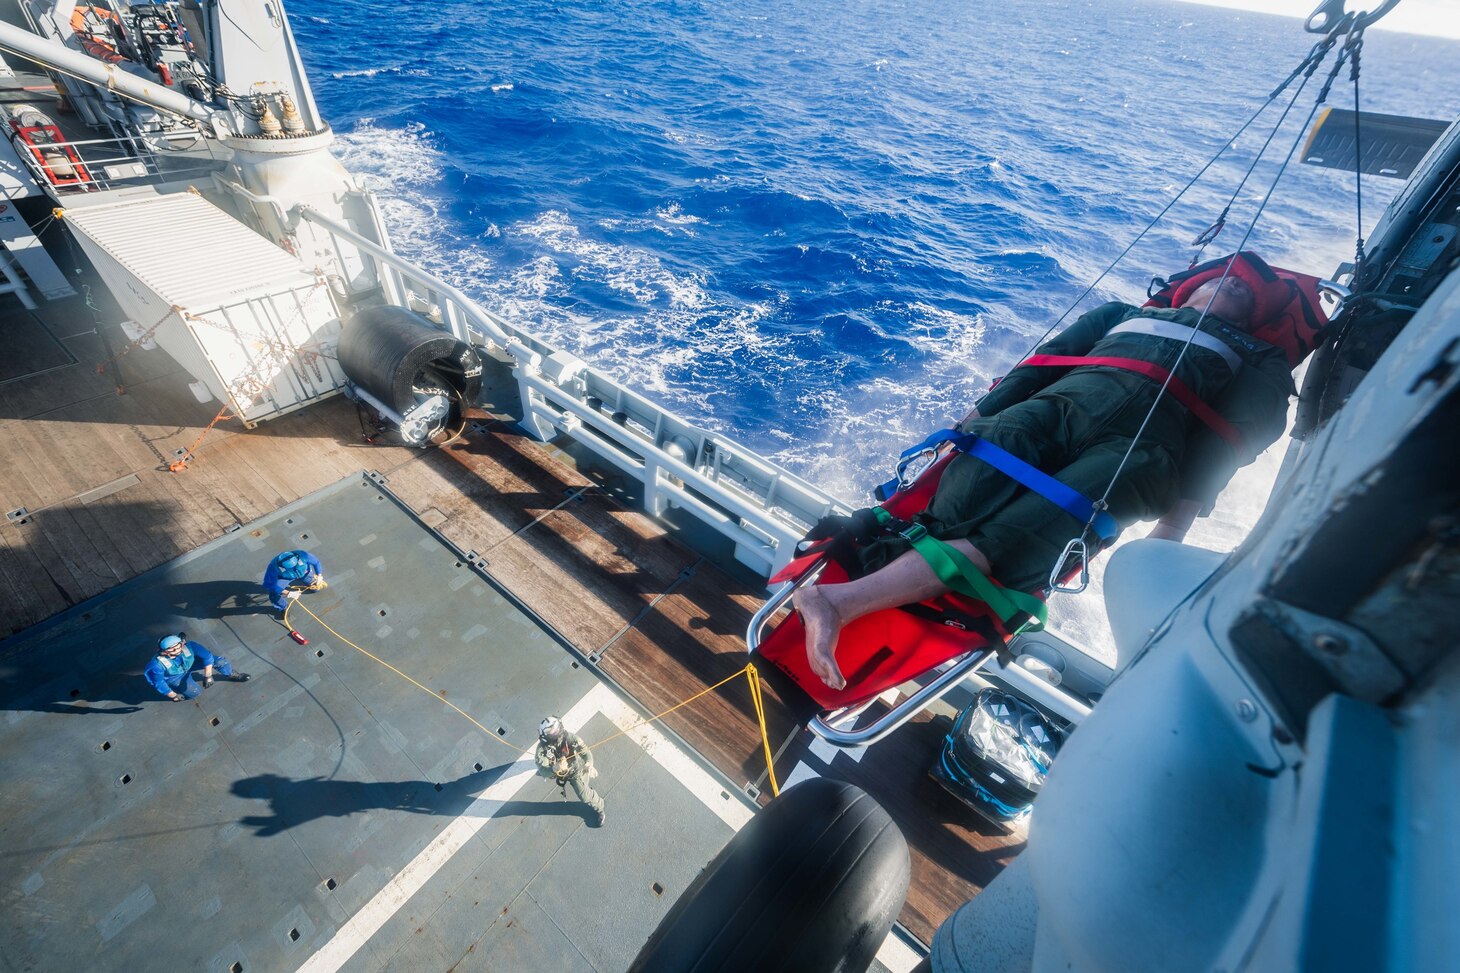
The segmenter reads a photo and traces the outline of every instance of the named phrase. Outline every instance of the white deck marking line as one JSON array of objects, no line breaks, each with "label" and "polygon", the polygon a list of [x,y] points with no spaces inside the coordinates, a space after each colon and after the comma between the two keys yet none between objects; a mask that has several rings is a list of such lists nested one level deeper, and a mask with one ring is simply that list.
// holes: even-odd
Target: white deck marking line
[{"label": "white deck marking line", "polygon": [[[535,758],[529,753],[516,760],[500,778],[487,788],[424,849],[392,878],[369,902],[336,931],[333,937],[298,969],[303,973],[335,973],[467,843],[536,773]],[[595,714],[618,703],[617,697],[604,684],[597,684],[562,717],[565,727],[576,732]]]},{"label": "white deck marking line", "polygon": [[[627,735],[668,772],[686,789],[734,831],[738,832],[754,815],[734,793],[728,799],[722,796],[726,788],[679,748],[655,724],[646,724],[629,731]],[[621,731],[633,726],[643,718],[615,695],[604,707],[603,712]]]},{"label": "white deck marking line", "polygon": [[886,937],[875,958],[892,973],[911,973],[923,957],[909,946],[893,931]]}]

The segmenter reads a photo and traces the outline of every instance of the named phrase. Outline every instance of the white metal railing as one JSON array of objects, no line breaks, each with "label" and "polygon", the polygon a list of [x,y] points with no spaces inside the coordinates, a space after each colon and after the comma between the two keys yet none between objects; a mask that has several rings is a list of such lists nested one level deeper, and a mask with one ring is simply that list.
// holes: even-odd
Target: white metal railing
[{"label": "white metal railing", "polygon": [[213,141],[193,132],[181,132],[175,135],[160,133],[123,138],[46,141],[47,133],[32,128],[8,132],[14,150],[40,185],[49,187],[58,194],[96,192],[128,185],[192,178],[219,170],[227,160],[214,152]]},{"label": "white metal railing", "polygon": [[683,510],[733,542],[738,559],[767,578],[794,557],[795,544],[820,517],[848,509],[834,498],[731,439],[697,427],[475,303],[462,292],[350,228],[308,206],[300,204],[289,212],[292,224],[304,220],[328,236],[337,275],[349,286],[362,276],[389,303],[416,310],[464,342],[483,349],[511,364],[523,406],[520,424],[543,442],[562,434],[572,438],[614,468],[641,483],[645,510],[657,516],[672,508]]}]

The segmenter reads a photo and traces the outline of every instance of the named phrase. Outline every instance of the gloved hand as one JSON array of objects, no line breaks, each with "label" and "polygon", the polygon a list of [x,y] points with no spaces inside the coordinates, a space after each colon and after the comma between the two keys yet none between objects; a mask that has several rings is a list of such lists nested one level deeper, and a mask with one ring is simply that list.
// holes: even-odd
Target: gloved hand
[{"label": "gloved hand", "polygon": [[298,599],[301,593],[297,590],[290,589],[284,593],[284,597],[288,600],[293,601]]},{"label": "gloved hand", "polygon": [[876,539],[882,531],[872,508],[863,508],[848,516],[830,515],[817,522],[798,546],[799,551],[807,551],[818,548],[818,542],[830,541],[819,546],[834,560],[845,564],[854,559],[856,549]]},{"label": "gloved hand", "polygon": [[316,575],[315,581],[313,587],[320,589],[328,588],[328,584],[321,573]]},{"label": "gloved hand", "polygon": [[211,687],[214,683],[214,679],[211,675],[204,678],[203,683],[204,688]]}]

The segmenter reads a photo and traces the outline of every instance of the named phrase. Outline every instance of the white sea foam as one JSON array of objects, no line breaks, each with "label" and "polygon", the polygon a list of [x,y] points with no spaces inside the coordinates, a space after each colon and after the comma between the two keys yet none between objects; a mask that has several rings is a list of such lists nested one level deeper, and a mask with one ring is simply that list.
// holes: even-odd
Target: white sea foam
[{"label": "white sea foam", "polygon": [[495,93],[509,92],[514,90],[514,83],[510,82],[505,82],[503,83],[493,84],[490,88],[491,91]]},{"label": "white sea foam", "polygon": [[677,201],[653,211],[655,218],[661,222],[679,227],[685,227],[705,223],[704,218],[683,212],[681,204]]},{"label": "white sea foam", "polygon": [[679,275],[665,268],[657,257],[641,249],[596,240],[584,235],[565,213],[551,209],[534,219],[515,224],[510,232],[536,240],[543,246],[575,259],[571,273],[580,280],[600,282],[646,306],[665,301],[672,306],[692,310],[703,308],[709,303],[702,274]]}]

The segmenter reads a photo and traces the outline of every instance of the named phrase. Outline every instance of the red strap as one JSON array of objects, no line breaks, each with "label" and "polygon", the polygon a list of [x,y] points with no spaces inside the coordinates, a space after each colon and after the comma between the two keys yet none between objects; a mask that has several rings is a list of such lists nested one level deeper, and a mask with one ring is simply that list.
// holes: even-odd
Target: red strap
[{"label": "red strap", "polygon": [[1171,394],[1193,414],[1236,449],[1239,454],[1243,453],[1243,439],[1241,433],[1208,405],[1177,377],[1161,366],[1142,360],[1118,357],[1084,356],[1033,355],[1023,361],[1021,365],[1069,367],[1094,366],[1105,366],[1118,368],[1137,373],[1161,384],[1171,377],[1167,387]]}]

